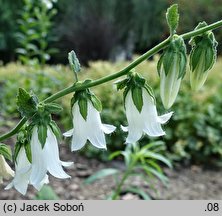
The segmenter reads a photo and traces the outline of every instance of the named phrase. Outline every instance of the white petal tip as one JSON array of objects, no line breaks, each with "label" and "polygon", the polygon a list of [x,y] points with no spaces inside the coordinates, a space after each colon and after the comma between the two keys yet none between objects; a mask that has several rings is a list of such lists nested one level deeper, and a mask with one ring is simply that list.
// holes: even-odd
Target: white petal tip
[{"label": "white petal tip", "polygon": [[128,127],[121,125],[121,127],[122,131],[127,132],[128,132]]},{"label": "white petal tip", "polygon": [[116,127],[112,125],[106,124],[102,124],[102,129],[104,133],[109,134],[115,131],[116,129]]},{"label": "white petal tip", "polygon": [[74,129],[72,129],[68,131],[64,133],[63,132],[63,136],[67,137],[71,137],[73,135]]}]

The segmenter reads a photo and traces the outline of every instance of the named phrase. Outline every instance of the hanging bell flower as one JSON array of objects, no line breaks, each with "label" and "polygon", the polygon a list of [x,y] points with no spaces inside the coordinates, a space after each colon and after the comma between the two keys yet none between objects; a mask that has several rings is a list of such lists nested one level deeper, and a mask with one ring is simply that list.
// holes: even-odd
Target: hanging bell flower
[{"label": "hanging bell flower", "polygon": [[120,89],[125,88],[124,95],[124,102],[128,124],[128,127],[121,126],[122,130],[129,133],[126,139],[126,143],[135,143],[141,138],[144,133],[152,137],[156,137],[165,135],[165,133],[160,125],[165,123],[169,120],[172,115],[172,112],[159,116],[158,115],[155,102],[155,98],[151,88],[146,82],[147,81],[137,73],[133,72],[129,76],[128,78],[118,83],[117,84],[117,88]]},{"label": "hanging bell flower", "polygon": [[[208,31],[200,35],[196,36],[192,38],[191,39],[189,43],[192,45],[192,49],[190,55],[190,82],[192,90],[196,91],[200,89],[206,81],[208,74],[210,70],[213,66],[216,61],[216,56],[217,52],[216,48],[218,43],[217,42],[212,31]],[[198,24],[198,26],[194,29],[199,29],[208,25],[207,24],[206,22],[202,22]]]},{"label": "hanging bell flower", "polygon": [[[31,184],[30,180],[30,176],[32,171],[32,166],[27,156],[25,147],[23,146],[22,146],[19,151],[16,158],[15,169],[15,174],[14,178],[11,183],[7,185],[5,189],[7,190],[12,188],[13,187],[19,192],[24,195],[26,194],[27,190],[29,184]],[[43,185],[48,183],[48,176],[47,173],[41,181],[34,184],[32,185],[39,191],[42,187]]]},{"label": "hanging bell flower", "polygon": [[8,164],[5,159],[3,155],[1,153],[0,156],[0,183],[3,183],[3,179],[7,179],[7,180],[13,177],[14,176],[14,172]]},{"label": "hanging bell flower", "polygon": [[160,58],[157,67],[160,78],[160,94],[162,102],[165,108],[168,109],[172,106],[176,99],[177,95],[178,94],[181,82],[185,75],[186,69],[186,64],[187,60],[186,55],[186,46],[185,46],[183,38],[176,35],[175,34],[172,38],[170,43]]},{"label": "hanging bell flower", "polygon": [[101,122],[100,113],[102,109],[101,103],[97,97],[88,89],[86,90],[76,92],[71,102],[73,122],[73,129],[70,130],[63,134],[66,138],[72,136],[71,150],[76,151],[82,148],[86,143],[88,139],[92,145],[98,148],[102,149],[106,149],[106,145],[105,134],[109,134],[113,132],[116,128],[116,127],[112,125],[104,124]]}]

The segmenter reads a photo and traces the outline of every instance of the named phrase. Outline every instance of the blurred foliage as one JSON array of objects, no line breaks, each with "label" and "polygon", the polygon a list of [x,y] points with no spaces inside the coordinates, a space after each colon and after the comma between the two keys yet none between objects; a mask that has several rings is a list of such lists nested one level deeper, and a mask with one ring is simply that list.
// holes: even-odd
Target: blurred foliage
[{"label": "blurred foliage", "polygon": [[47,185],[44,185],[41,189],[36,195],[35,200],[59,200],[59,198],[55,192],[54,192],[53,188]]},{"label": "blurred foliage", "polygon": [[19,46],[16,50],[18,54],[18,58],[22,63],[27,64],[35,65],[39,64],[44,65],[46,61],[50,60],[50,54],[55,53],[57,49],[49,48],[47,44],[51,41],[55,41],[55,37],[51,34],[52,24],[52,19],[58,11],[55,9],[48,8],[46,4],[41,1],[23,0],[24,6],[20,13],[20,17],[17,21],[19,30],[15,35],[18,42]]},{"label": "blurred foliage", "polygon": [[[222,160],[222,100],[220,95],[222,94],[221,74],[222,60],[218,59],[217,63],[209,74],[209,78],[201,91],[195,93],[191,91],[188,80],[189,75],[188,73],[182,84],[180,92],[175,104],[172,108],[174,114],[171,120],[164,127],[167,135],[161,138],[166,144],[168,150],[166,153],[168,157],[174,160],[186,163],[188,162],[220,165]],[[33,68],[16,64],[8,64],[6,67],[0,66],[0,102],[1,116],[7,118],[17,118],[19,114],[16,110],[15,99],[18,87],[23,87],[27,90],[32,90],[42,99],[63,88],[72,84],[73,73],[67,67],[61,66],[45,67],[45,72],[36,72]],[[117,126],[117,130],[112,134],[107,136],[108,151],[100,151],[94,148],[90,145],[87,145],[82,152],[89,156],[100,156],[101,159],[107,160],[109,154],[114,151],[124,149],[125,134],[120,130],[120,125],[127,125],[126,119],[123,106],[122,92],[116,92],[115,86],[111,83],[109,83],[93,88],[94,93],[101,99],[103,105],[102,118],[104,123],[112,124]],[[99,78],[119,70],[130,62],[120,62],[113,64],[105,61],[89,62],[89,68],[83,68],[79,78],[82,80],[89,78],[94,79]],[[157,61],[156,56],[154,60],[145,62],[137,67],[137,71],[143,74],[147,79],[149,84],[153,87],[157,101],[157,106],[159,114],[166,113],[160,101],[159,90],[159,79],[156,70],[156,65]],[[72,127],[70,111],[70,100],[72,96],[71,94],[57,101],[65,108],[60,116],[53,116],[59,124],[64,132]],[[141,141],[142,145],[151,142],[146,135]],[[71,141],[67,139],[67,144]]]},{"label": "blurred foliage", "polygon": [[[67,54],[70,50],[74,49],[80,57],[80,62],[86,64],[88,60],[107,59],[130,59],[133,52],[142,52],[153,46],[169,35],[169,31],[165,19],[165,13],[167,8],[170,4],[179,3],[180,21],[178,32],[181,33],[194,29],[198,22],[205,20],[208,24],[221,19],[222,7],[222,0],[197,0],[192,2],[184,0],[158,0],[154,1],[148,0],[126,0],[122,1],[112,0],[84,0],[80,1],[76,0],[59,0],[54,6],[58,11],[57,15],[53,18],[53,26],[52,30],[60,40],[56,43],[51,41],[48,46],[59,48],[59,52],[52,55],[52,61],[66,64]],[[0,22],[1,26],[0,33],[0,59],[6,61],[14,59],[14,49],[20,47],[16,43],[15,33],[19,31],[16,21],[20,16],[19,13],[23,7],[23,0],[19,0],[15,1],[11,0],[0,0],[1,7],[0,9],[1,15]],[[215,30],[217,41],[222,41],[222,34],[220,30]],[[40,17],[43,26],[46,24],[45,19]],[[218,49],[221,54],[222,47],[219,43]],[[36,4],[41,1],[35,1]]]},{"label": "blurred foliage", "polygon": [[1,25],[0,32],[0,60],[6,61],[13,60],[14,58],[14,51],[17,46],[14,35],[17,30],[16,20],[18,17],[18,12],[22,5],[22,0],[16,0],[18,1],[10,0],[0,0],[0,6],[1,4],[0,11],[1,16],[0,19],[0,27]]}]

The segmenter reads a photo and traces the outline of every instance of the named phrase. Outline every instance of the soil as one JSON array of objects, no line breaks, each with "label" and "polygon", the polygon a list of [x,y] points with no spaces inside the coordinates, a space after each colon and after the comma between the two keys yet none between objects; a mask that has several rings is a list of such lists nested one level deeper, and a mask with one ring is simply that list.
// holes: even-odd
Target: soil
[{"label": "soil", "polygon": [[[141,187],[149,193],[153,199],[165,199],[169,200],[173,199],[175,200],[186,199],[215,199],[219,200],[222,199],[222,170],[213,170],[207,169],[207,170],[197,166],[193,166],[189,167],[177,167],[171,170],[169,169],[164,169],[169,179],[169,183],[167,187],[162,185],[159,181],[152,182],[155,186],[156,191],[153,190],[136,175],[129,180],[132,185]],[[78,153],[70,153],[66,145],[60,145],[60,151],[61,159],[65,161],[74,161],[75,163],[72,167],[66,170],[72,177],[72,179],[60,180],[50,176],[50,185],[59,197],[61,199],[67,200],[68,199],[76,199],[81,200],[86,199],[101,200],[105,199],[110,195],[112,190],[114,187],[114,181],[112,177],[107,177],[97,181],[89,185],[84,185],[84,179],[100,169],[108,167],[113,167],[122,169],[124,166],[122,162],[115,161],[107,163],[101,162],[94,159],[89,159],[82,156]],[[0,186],[1,188],[0,199],[35,199],[36,191],[30,185],[26,196],[23,196],[13,189],[6,191],[4,189],[8,182],[4,182],[4,184]],[[122,200],[140,199],[140,197],[131,193],[126,193],[121,196]]]}]

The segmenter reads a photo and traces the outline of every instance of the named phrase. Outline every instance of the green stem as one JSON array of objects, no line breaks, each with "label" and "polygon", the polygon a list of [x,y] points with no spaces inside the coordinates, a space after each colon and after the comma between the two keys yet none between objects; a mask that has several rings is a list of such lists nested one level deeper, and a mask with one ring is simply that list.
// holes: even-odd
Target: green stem
[{"label": "green stem", "polygon": [[116,188],[114,193],[111,198],[113,199],[111,200],[116,200],[119,196],[121,192],[122,188],[122,187],[124,184],[126,180],[131,173],[136,164],[138,159],[136,155],[132,158],[131,157],[131,162],[129,166],[127,167],[126,171],[125,171],[123,176]]},{"label": "green stem", "polygon": [[118,198],[121,191],[122,186],[123,186],[126,179],[127,179],[131,172],[131,170],[127,170],[124,174],[115,191],[112,197],[111,198],[112,200],[116,200]]},{"label": "green stem", "polygon": [[[149,58],[163,49],[168,45],[170,41],[170,37],[169,37],[162,42],[151,49],[142,55],[123,69],[115,73],[96,80],[88,83],[77,86],[73,85],[64,89],[45,99],[44,102],[47,103],[51,102],[70,93],[88,88],[99,85],[106,82],[110,81],[127,74],[130,70],[134,68],[138,65],[145,60]],[[187,33],[181,35],[184,39],[188,39],[191,37],[196,36],[210,30],[213,30],[222,26],[222,20],[219,21],[207,26],[200,29],[191,31]],[[9,132],[0,136],[0,141],[2,141],[12,136],[18,132],[21,127],[25,124],[26,120],[24,117],[16,126],[16,127]]]}]

